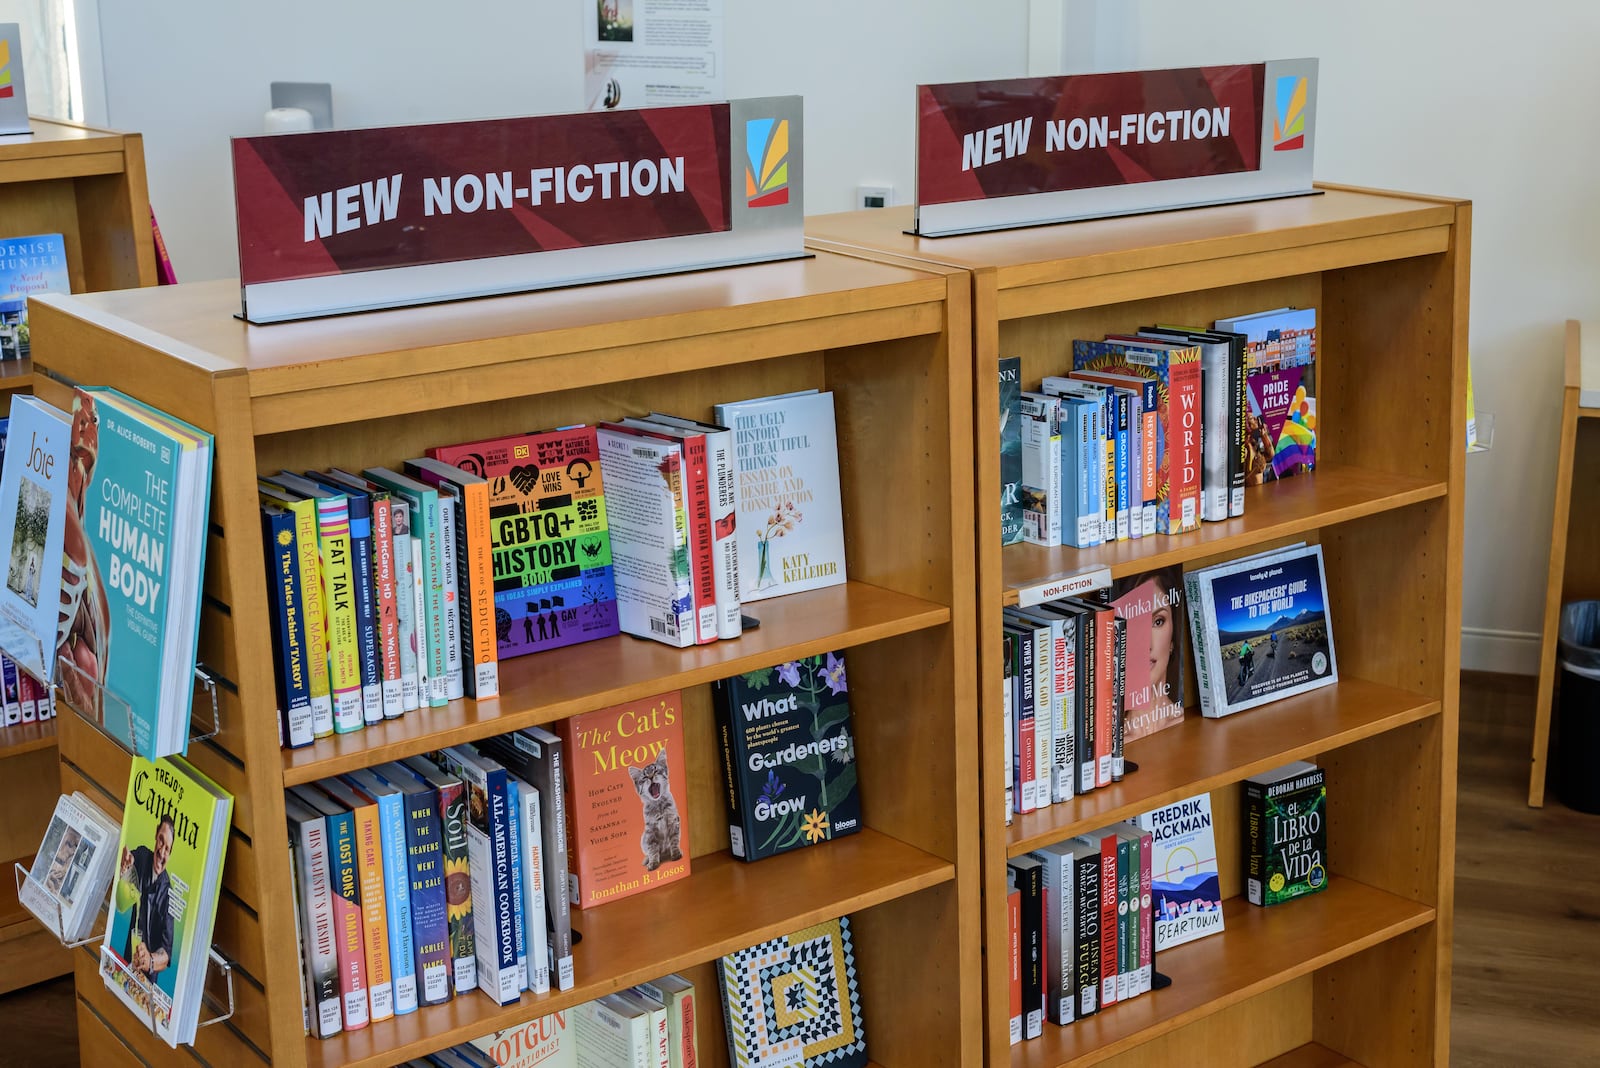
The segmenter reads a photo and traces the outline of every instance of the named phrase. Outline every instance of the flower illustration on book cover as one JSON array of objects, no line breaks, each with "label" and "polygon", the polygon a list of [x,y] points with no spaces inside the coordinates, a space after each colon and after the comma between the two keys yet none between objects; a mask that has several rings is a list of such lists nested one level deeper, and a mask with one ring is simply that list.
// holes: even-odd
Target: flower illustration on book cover
[{"label": "flower illustration on book cover", "polygon": [[786,500],[775,506],[758,530],[758,572],[756,584],[757,591],[767,589],[778,584],[771,571],[770,547],[772,540],[793,532],[803,520],[803,515],[792,500]]}]

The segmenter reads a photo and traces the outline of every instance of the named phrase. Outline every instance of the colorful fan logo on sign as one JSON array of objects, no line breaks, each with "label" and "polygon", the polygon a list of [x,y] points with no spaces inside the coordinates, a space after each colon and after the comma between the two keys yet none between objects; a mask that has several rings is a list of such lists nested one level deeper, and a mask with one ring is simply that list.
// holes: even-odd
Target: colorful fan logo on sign
[{"label": "colorful fan logo on sign", "polygon": [[746,171],[746,198],[749,207],[758,208],[782,205],[789,203],[788,165],[789,121],[767,118],[746,121],[746,143],[748,160]]},{"label": "colorful fan logo on sign", "polygon": [[14,94],[14,90],[10,65],[10,45],[8,40],[0,40],[0,98],[11,98]]},{"label": "colorful fan logo on sign", "polygon": [[1273,135],[1273,147],[1275,151],[1289,151],[1303,148],[1305,144],[1305,109],[1307,94],[1307,78],[1303,76],[1284,76],[1278,78],[1276,84],[1276,105]]}]

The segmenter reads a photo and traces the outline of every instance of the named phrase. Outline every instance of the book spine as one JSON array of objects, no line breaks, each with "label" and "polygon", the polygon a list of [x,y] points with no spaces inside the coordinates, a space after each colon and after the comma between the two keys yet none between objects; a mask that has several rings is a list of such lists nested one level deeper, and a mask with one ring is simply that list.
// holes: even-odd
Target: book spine
[{"label": "book spine", "polygon": [[1246,782],[1244,788],[1244,809],[1241,820],[1243,842],[1242,855],[1246,896],[1249,903],[1259,906],[1265,905],[1265,870],[1266,848],[1265,819],[1265,791],[1258,783]]},{"label": "book spine", "polygon": [[[503,999],[509,988],[512,1000],[518,1000],[526,978],[518,969],[520,940],[516,917],[515,868],[515,846],[512,830],[512,817],[509,784],[504,770],[493,770],[488,777],[488,819],[492,894],[492,912],[497,937],[492,948],[498,964],[499,989]],[[491,983],[495,976],[491,975],[485,981]]]},{"label": "book spine", "polygon": [[411,539],[413,586],[413,609],[416,620],[416,636],[417,654],[416,680],[419,708],[432,706],[434,689],[432,669],[434,629],[428,603],[428,582],[426,568],[426,540],[414,535]]},{"label": "book spine", "polygon": [[371,1021],[376,1022],[395,1015],[388,941],[388,923],[381,823],[376,803],[353,810],[362,914],[363,951],[365,960]]},{"label": "book spine", "polygon": [[1052,779],[1054,738],[1052,650],[1049,625],[1030,624],[1032,638],[1034,673],[1033,678],[1035,718],[1034,722],[1036,785],[1036,805],[1041,809],[1052,804],[1053,794]]},{"label": "book spine", "polygon": [[467,663],[467,681],[473,687],[469,695],[480,701],[499,696],[499,681],[489,489],[488,483],[470,483],[461,487],[461,520],[466,532],[456,540],[465,551],[465,567],[457,566],[465,581],[465,619],[463,627],[464,638],[470,636],[470,657]]},{"label": "book spine", "polygon": [[1100,1004],[1102,1008],[1119,1002],[1118,980],[1119,968],[1118,952],[1120,920],[1118,912],[1119,894],[1118,887],[1117,838],[1109,833],[1098,841],[1100,852]]},{"label": "book spine", "polygon": [[1022,978],[1021,927],[1021,892],[1013,887],[1007,893],[1007,905],[1009,940],[1009,1019],[1010,1045],[1020,1044],[1023,1038],[1022,1004],[1023,1000]]},{"label": "book spine", "polygon": [[425,789],[405,793],[408,870],[413,926],[414,972],[417,978],[420,1005],[439,1004],[450,1000],[450,938],[442,851],[443,837],[436,792]]},{"label": "book spine", "polygon": [[1065,756],[1066,798],[1076,796],[1081,778],[1081,733],[1078,727],[1079,667],[1078,621],[1076,617],[1065,617],[1060,622],[1060,640],[1061,670],[1064,677],[1058,716],[1058,732],[1066,735],[1067,741]]},{"label": "book spine", "polygon": [[1127,1000],[1137,994],[1136,979],[1138,955],[1138,911],[1137,907],[1138,885],[1137,861],[1138,843],[1119,836],[1117,844],[1118,925],[1118,1000]]},{"label": "book spine", "polygon": [[1039,1038],[1042,1033],[1043,1012],[1045,995],[1043,977],[1043,890],[1041,876],[1042,866],[1030,865],[1015,868],[1021,899],[1021,906],[1023,1034],[1025,1039]]},{"label": "book spine", "polygon": [[1197,529],[1199,521],[1199,507],[1201,394],[1200,365],[1198,359],[1178,360],[1174,352],[1174,360],[1168,363],[1169,422],[1166,429],[1169,464],[1169,507],[1166,526],[1160,533],[1177,534]]},{"label": "book spine", "polygon": [[1004,806],[1006,822],[1010,825],[1016,801],[1015,778],[1013,771],[1015,756],[1015,685],[1015,645],[1013,637],[1008,634],[1003,636],[1002,671],[1003,676],[1002,695],[1004,791]]},{"label": "book spine", "polygon": [[360,649],[351,556],[348,504],[342,494],[316,500],[321,575],[327,616],[331,690],[333,695],[334,730],[338,733],[351,733],[364,727],[360,667]]},{"label": "book spine", "polygon": [[536,993],[546,993],[550,990],[551,976],[545,882],[543,813],[540,792],[533,784],[524,782],[520,790],[522,810],[520,825],[523,845],[523,885],[529,978],[528,989]]},{"label": "book spine", "polygon": [[1128,395],[1130,455],[1129,467],[1130,517],[1130,537],[1138,539],[1144,537],[1143,520],[1143,489],[1145,440],[1143,434],[1143,391],[1134,388]]},{"label": "book spine", "polygon": [[1021,800],[1019,811],[1026,814],[1039,808],[1036,767],[1035,725],[1036,721],[1034,669],[1034,644],[1030,635],[1018,634],[1018,640],[1021,651],[1020,689],[1021,695],[1018,722],[1018,746],[1017,789]]},{"label": "book spine", "polygon": [[381,656],[376,609],[370,497],[366,494],[355,493],[347,496],[350,536],[352,575],[364,723],[370,724],[384,720]]},{"label": "book spine", "polygon": [[363,931],[361,895],[354,816],[349,811],[327,816],[332,878],[332,899],[344,1030],[365,1029],[370,1019]]},{"label": "book spine", "polygon": [[404,1015],[417,1010],[418,998],[413,923],[407,854],[405,800],[401,793],[387,793],[377,798],[381,840],[390,971],[393,994],[393,1010],[396,1015]]},{"label": "book spine", "polygon": [[1127,392],[1119,390],[1107,398],[1116,408],[1116,427],[1115,450],[1117,501],[1117,536],[1119,540],[1127,540],[1131,538],[1130,520],[1132,504],[1132,450],[1129,402],[1131,397]]},{"label": "book spine", "polygon": [[441,567],[446,689],[447,700],[457,700],[464,696],[463,631],[458,565],[459,545],[457,538],[459,522],[458,501],[442,492],[438,496]]},{"label": "book spine", "polygon": [[[301,915],[302,892],[300,885],[297,838],[291,821],[288,835],[290,891],[293,904],[293,915],[296,939],[296,959],[302,963],[299,990],[302,1014],[302,1029],[304,1035],[313,1034],[311,1008],[315,996],[312,986],[311,968]],[[22,904],[29,904],[25,898],[18,896]],[[25,893],[25,888],[18,893]]]},{"label": "book spine", "polygon": [[708,483],[708,457],[705,434],[685,436],[682,440],[685,472],[684,482],[686,513],[693,579],[697,644],[705,644],[718,640],[718,619],[711,508],[711,488]]},{"label": "book spine", "polygon": [[314,737],[325,737],[334,734],[334,721],[328,650],[328,621],[326,615],[323,581],[320,573],[318,520],[315,502],[302,499],[289,505],[288,510],[294,515],[298,582],[304,608],[304,625],[302,630]]},{"label": "book spine", "polygon": [[698,1068],[698,1048],[695,991],[691,988],[679,992],[676,998],[677,1020],[674,1047],[678,1054],[678,1062],[675,1068]]},{"label": "book spine", "polygon": [[1143,515],[1144,535],[1149,536],[1156,534],[1159,496],[1161,485],[1160,400],[1159,383],[1153,380],[1145,380],[1142,385],[1143,429],[1145,473]]},{"label": "book spine", "polygon": [[40,686],[33,677],[19,670],[18,675],[18,686],[21,723],[34,723],[45,717],[39,717],[39,704]]},{"label": "book spine", "polygon": [[[471,892],[471,868],[468,843],[468,801],[466,787],[457,780],[437,789],[442,831],[442,865],[447,887],[452,984],[457,995],[478,987],[476,963],[474,901]],[[454,894],[458,900],[449,900]]]},{"label": "book spine", "polygon": [[1229,362],[1229,430],[1231,446],[1229,516],[1243,516],[1245,503],[1244,491],[1247,475],[1247,455],[1245,413],[1247,402],[1247,369],[1244,354],[1244,337],[1237,335],[1231,339]]},{"label": "book spine", "polygon": [[0,682],[4,689],[4,723],[8,726],[21,724],[20,679],[22,674],[15,663],[8,655],[0,659]]},{"label": "book spine", "polygon": [[711,498],[715,589],[718,618],[717,634],[720,639],[738,638],[742,632],[742,605],[738,577],[738,559],[736,529],[738,500],[736,459],[734,451],[734,435],[730,429],[707,434],[708,462],[708,486]]},{"label": "book spine", "polygon": [[623,431],[602,427],[598,436],[612,550],[620,630],[680,649],[694,644],[696,633],[692,591],[680,505],[681,447],[659,448]]},{"label": "book spine", "polygon": [[396,550],[392,524],[392,502],[386,494],[374,494],[371,502],[373,563],[376,615],[380,655],[382,709],[385,718],[397,718],[404,712],[400,644],[400,622],[396,583]]},{"label": "book spine", "polygon": [[320,818],[292,822],[296,842],[295,857],[300,894],[299,907],[304,934],[305,965],[311,998],[310,1022],[313,1034],[320,1038],[327,1038],[342,1031],[342,1013],[337,946],[331,896],[331,868],[326,823]]},{"label": "book spine", "polygon": [[1204,633],[1201,626],[1200,597],[1201,578],[1197,572],[1186,572],[1183,577],[1185,589],[1185,604],[1202,716],[1212,716],[1211,673]]},{"label": "book spine", "polygon": [[517,961],[517,987],[520,992],[529,986],[526,922],[522,867],[523,847],[521,787],[514,778],[508,777],[506,782],[510,843],[509,862],[514,924],[514,944]]},{"label": "book spine", "polygon": [[410,526],[409,508],[406,503],[391,497],[390,518],[394,567],[400,690],[402,711],[414,711],[419,707],[418,662],[418,613],[416,601],[417,572]]},{"label": "book spine", "polygon": [[1097,1013],[1100,1002],[1100,951],[1101,947],[1100,858],[1098,853],[1084,851],[1075,855],[1074,880],[1076,887],[1073,942],[1075,977],[1074,983],[1078,999],[1077,1011],[1080,1017]]},{"label": "book spine", "polygon": [[1202,401],[1203,405],[1202,450],[1201,517],[1203,521],[1222,521],[1228,517],[1231,480],[1229,457],[1232,427],[1228,414],[1228,404],[1231,397],[1228,351],[1232,348],[1215,342],[1202,347]]},{"label": "book spine", "polygon": [[285,511],[263,511],[264,538],[272,605],[275,616],[273,643],[277,659],[276,680],[283,742],[291,747],[303,747],[314,741],[312,704],[305,637],[307,628],[298,565],[299,557],[295,514]]},{"label": "book spine", "polygon": [[1153,888],[1153,835],[1146,831],[1141,833],[1139,843],[1139,888],[1137,893],[1139,908],[1139,965],[1138,980],[1140,992],[1152,991],[1153,977],[1154,933]]},{"label": "book spine", "polygon": [[719,679],[712,683],[712,694],[724,776],[723,791],[730,837],[730,852],[737,858],[751,860],[747,843],[753,842],[755,830],[748,817],[748,807],[743,802],[743,777],[741,770],[744,757],[743,746],[736,741],[735,734],[737,722],[733,706],[734,701],[726,680]]},{"label": "book spine", "polygon": [[1103,427],[1101,439],[1102,534],[1103,541],[1109,543],[1117,540],[1116,444],[1116,434],[1114,400],[1106,396],[1102,401],[1102,411]]},{"label": "book spine", "polygon": [[1111,706],[1112,736],[1111,759],[1111,781],[1121,781],[1125,771],[1124,745],[1125,739],[1127,631],[1125,620],[1120,618],[1111,619],[1114,635],[1112,699]]},{"label": "book spine", "polygon": [[[1023,518],[1023,541],[1047,547],[1060,544],[1060,503],[1052,504],[1052,498],[1058,497],[1059,478],[1055,483],[1049,480],[1050,470],[1059,466],[1059,433],[1052,439],[1046,397],[1024,393],[1021,404],[1021,435]],[[1057,454],[1052,462],[1052,451]]]},{"label": "book spine", "polygon": [[1068,650],[1068,620],[1056,619],[1051,622],[1049,630],[1051,664],[1052,770],[1052,799],[1055,804],[1069,801],[1074,797],[1077,774],[1075,760],[1074,741],[1068,693],[1070,687],[1069,674],[1071,669]]},{"label": "book spine", "polygon": [[1092,613],[1080,613],[1075,617],[1077,621],[1077,656],[1074,677],[1076,683],[1075,706],[1075,722],[1078,737],[1077,746],[1078,753],[1079,793],[1088,793],[1096,787],[1096,735],[1094,719],[1095,667],[1094,644],[1096,615]]},{"label": "book spine", "polygon": [[450,644],[445,602],[444,556],[441,510],[436,493],[431,493],[420,500],[422,552],[421,582],[425,609],[427,656],[425,671],[430,707],[443,707],[449,703],[448,685],[447,650]]},{"label": "book spine", "polygon": [[1096,784],[1097,788],[1108,786],[1113,780],[1113,753],[1116,729],[1116,694],[1117,648],[1115,632],[1114,613],[1110,608],[1098,610],[1096,656],[1098,661],[1096,676]]},{"label": "book spine", "polygon": [[1076,890],[1073,879],[1072,855],[1050,852],[1038,855],[1044,866],[1044,894],[1047,959],[1046,964],[1046,1015],[1051,1022],[1062,1026],[1074,1022],[1077,997],[1074,985],[1073,933],[1073,906]]},{"label": "book spine", "polygon": [[[472,904],[472,942],[476,985],[497,1004],[504,1005],[518,1001],[521,987],[517,984],[514,906],[510,890],[506,796],[503,773],[493,773],[469,785],[462,783],[469,797],[475,791],[482,791],[485,808],[480,820],[469,820],[463,828],[468,850]],[[466,778],[472,771],[455,760],[448,760],[450,772]]]}]

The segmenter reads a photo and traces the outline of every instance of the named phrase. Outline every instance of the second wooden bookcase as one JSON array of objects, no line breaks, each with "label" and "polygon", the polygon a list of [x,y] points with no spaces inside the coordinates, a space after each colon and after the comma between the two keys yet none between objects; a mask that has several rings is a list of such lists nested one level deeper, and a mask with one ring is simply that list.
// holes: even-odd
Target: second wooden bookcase
[{"label": "second wooden bookcase", "polygon": [[[1447,1063],[1454,835],[1470,207],[1459,201],[1326,186],[1316,196],[942,239],[912,237],[909,208],[813,217],[806,228],[813,246],[889,262],[951,265],[969,271],[973,286],[978,655],[983,747],[985,1062],[1022,1068],[1091,1065],[1418,1065]],[[1072,340],[1132,330],[1149,323],[1209,323],[1218,317],[1290,305],[1319,309],[1319,465],[1314,474],[1250,490],[1246,515],[1179,537],[1160,536],[1084,550],[1000,545],[997,359],[1020,355],[1024,388],[1070,368]],[[1179,563],[1187,568],[1296,540],[1320,541],[1324,549],[1341,680],[1338,686],[1212,722],[1192,708],[1184,724],[1128,747],[1141,769],[1112,787],[1005,823],[1000,641],[1001,610],[1029,588],[1102,566],[1118,577]],[[1174,985],[1012,1047],[1007,1036],[1005,870],[1007,858],[1204,791],[1212,792],[1227,931],[1177,949],[1159,960]],[[1304,757],[1328,768],[1330,887],[1320,896],[1264,911],[1243,904],[1240,884],[1238,783],[1259,771]]]},{"label": "second wooden bookcase", "polygon": [[[727,1063],[714,966],[717,956],[840,914],[851,914],[868,1050],[882,1068],[980,1061],[978,741],[973,643],[970,290],[960,271],[911,270],[824,253],[804,260],[266,327],[239,323],[237,284],[205,283],[150,291],[48,299],[35,311],[34,348],[51,400],[70,401],[63,381],[117,386],[217,436],[201,658],[223,678],[221,733],[191,747],[191,758],[237,797],[215,942],[235,963],[236,1015],[202,1032],[193,1050],[168,1051],[104,991],[88,951],[76,958],[82,1044],[98,1064],[256,1064],[381,1068],[679,969],[699,987],[699,1050],[707,1066]],[[712,403],[811,387],[835,392],[849,583],[746,606],[762,625],[738,639],[681,651],[623,636],[505,662],[497,702],[458,701],[289,752],[278,748],[266,584],[254,480],[276,470],[395,464],[433,445],[659,409],[709,419]],[[684,690],[693,872],[687,880],[577,915],[576,988],[500,1008],[478,993],[325,1041],[304,1037],[283,792],[297,783],[673,689]],[[846,650],[865,829],[831,843],[747,865],[730,858],[708,683],[806,655]],[[89,787],[109,807],[121,807],[129,757],[66,709],[60,718],[63,785]]]}]

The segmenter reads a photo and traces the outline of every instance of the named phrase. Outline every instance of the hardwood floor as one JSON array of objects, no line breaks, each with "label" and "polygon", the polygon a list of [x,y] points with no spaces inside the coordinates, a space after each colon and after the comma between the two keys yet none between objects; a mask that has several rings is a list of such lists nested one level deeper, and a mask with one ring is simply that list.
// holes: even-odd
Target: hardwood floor
[{"label": "hardwood floor", "polygon": [[1600,817],[1568,810],[1552,792],[1541,810],[1526,807],[1534,679],[1465,674],[1462,687],[1452,1022],[1452,1065],[1461,1068],[1600,1066]]},{"label": "hardwood floor", "polygon": [[[1525,806],[1534,680],[1469,674],[1463,678],[1460,752],[1452,1052],[1452,1068],[1580,1068],[1600,1063],[1600,817],[1573,812],[1552,795],[1542,811]],[[75,1010],[71,979],[61,979],[0,998],[0,1033],[8,1036],[0,1064],[25,1064],[33,1068],[66,1068],[77,1063]]]}]

